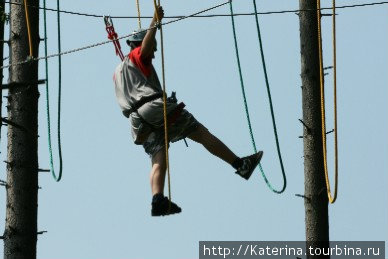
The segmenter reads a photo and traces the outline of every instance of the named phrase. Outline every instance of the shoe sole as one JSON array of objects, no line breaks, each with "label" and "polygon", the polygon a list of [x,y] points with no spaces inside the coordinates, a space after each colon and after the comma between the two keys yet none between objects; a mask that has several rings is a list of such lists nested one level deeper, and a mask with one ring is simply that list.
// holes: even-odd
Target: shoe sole
[{"label": "shoe sole", "polygon": [[258,156],[256,164],[253,168],[249,174],[243,176],[244,179],[249,180],[249,179],[253,173],[257,166],[260,162],[263,156],[263,151],[259,151],[257,154]]},{"label": "shoe sole", "polygon": [[151,216],[154,217],[158,217],[163,216],[161,217],[166,216],[167,216],[182,213],[180,212],[173,212],[175,213],[163,214],[155,214],[151,213]]},{"label": "shoe sole", "polygon": [[164,214],[162,212],[162,214],[151,212],[151,216],[155,217],[164,216],[172,215],[181,213],[182,211],[182,210],[178,212],[172,212]]},{"label": "shoe sole", "polygon": [[155,217],[158,216],[166,216],[181,213],[182,211],[182,209],[178,206],[175,204],[174,204],[176,207],[174,210],[173,205],[170,209],[170,211],[162,210],[159,209],[155,211],[153,208],[151,211],[151,216]]}]

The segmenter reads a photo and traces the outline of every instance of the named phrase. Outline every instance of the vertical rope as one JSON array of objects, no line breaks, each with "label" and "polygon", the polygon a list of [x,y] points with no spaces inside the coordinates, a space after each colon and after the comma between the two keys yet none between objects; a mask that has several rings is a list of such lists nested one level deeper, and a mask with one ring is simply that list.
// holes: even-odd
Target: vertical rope
[{"label": "vertical rope", "polygon": [[246,112],[246,116],[248,124],[251,140],[253,148],[255,153],[257,152],[255,141],[251,124],[250,116],[247,101],[244,84],[242,73],[241,65],[239,55],[239,51],[238,47],[237,38],[235,27],[234,15],[233,8],[232,0],[229,0],[230,9],[233,32],[234,42],[238,67],[242,93],[243,97],[245,110]]},{"label": "vertical rope", "polygon": [[[334,203],[337,197],[338,185],[338,137],[337,116],[337,64],[336,57],[337,53],[336,48],[336,2],[337,1],[333,0],[333,6],[332,4],[333,10],[333,15],[332,19],[333,27],[332,31],[333,33],[333,63],[334,95],[334,127],[335,149],[335,186],[334,195],[332,203]],[[327,177],[327,179],[327,185],[329,182]]]},{"label": "vertical rope", "polygon": [[[55,173],[53,158],[52,146],[51,133],[51,127],[49,97],[49,87],[48,64],[48,58],[45,59],[46,84],[46,109],[48,129],[48,140],[50,159],[50,165],[53,178],[58,182],[62,179],[63,164],[61,147],[60,132],[60,126],[61,104],[61,58],[59,55],[59,87],[58,92],[59,90],[58,97],[58,139],[59,161],[59,173],[58,177]],[[47,25],[46,4],[46,0],[43,0],[44,12],[44,24],[45,46],[45,56],[47,57],[48,48],[47,39]],[[59,53],[61,52],[60,19],[59,4],[59,0],[57,0],[57,15],[58,37],[58,47]]]},{"label": "vertical rope", "polygon": [[139,0],[136,0],[137,11],[138,15],[138,24],[140,30],[141,27],[141,14]]},{"label": "vertical rope", "polygon": [[[167,102],[166,93],[165,72],[164,51],[163,36],[163,32],[161,24],[160,26],[161,49],[162,69],[162,77],[163,93],[164,91],[163,98],[163,105],[164,121],[165,143],[166,164],[167,170],[168,182],[168,186],[169,206],[168,213],[170,212],[171,206],[171,187],[170,172],[169,159],[168,142],[169,144],[168,135],[167,114]],[[160,6],[160,0],[158,0],[158,4],[157,5],[156,0],[154,0],[154,7],[158,22],[160,22],[160,20],[158,14],[158,6]]]},{"label": "vertical rope", "polygon": [[[62,59],[60,55],[58,58],[59,65],[58,68],[58,86],[59,84],[58,91],[58,116],[57,131],[58,136],[57,140],[58,144],[58,148],[60,163],[60,172],[58,178],[55,180],[59,181],[61,180],[62,174],[63,165],[62,160],[61,139],[61,94],[62,74]],[[60,11],[60,7],[59,0],[57,0],[57,20],[58,40],[58,52],[61,53],[61,38]]]},{"label": "vertical rope", "polygon": [[286,188],[287,184],[287,181],[285,171],[281,154],[279,141],[278,136],[277,129],[274,112],[268,77],[265,60],[263,47],[260,29],[257,9],[256,0],[253,0],[256,24],[259,42],[260,48],[261,57],[263,66],[263,70],[265,78],[266,85],[268,98],[269,100],[271,115],[273,126],[276,143],[277,151],[280,164],[283,178],[283,186],[281,190],[279,191],[274,189],[268,180],[262,169],[260,163],[259,167],[262,173],[262,175],[269,188],[274,192],[279,194],[283,192]]},{"label": "vertical rope", "polygon": [[335,126],[334,130],[335,138],[335,189],[333,197],[330,188],[330,184],[328,175],[327,158],[326,126],[325,109],[324,81],[323,64],[322,43],[321,20],[321,15],[320,6],[321,8],[320,0],[317,0],[317,6],[318,28],[318,40],[319,54],[320,76],[321,107],[322,133],[322,142],[323,150],[324,168],[325,178],[328,198],[330,203],[334,203],[337,197],[338,167],[337,137],[337,125],[336,88],[336,42],[335,33],[336,29],[335,20],[335,1],[333,0],[333,38],[334,60],[334,114]]},{"label": "vertical rope", "polygon": [[28,40],[29,44],[29,55],[32,59],[33,55],[33,50],[32,41],[31,30],[30,21],[29,17],[28,4],[27,0],[24,0],[25,15],[27,27]]},{"label": "vertical rope", "polygon": [[[257,153],[257,150],[251,124],[248,106],[247,101],[242,73],[241,65],[240,61],[239,54],[237,39],[235,26],[232,0],[229,0],[231,17],[235,48],[238,67],[242,92],[244,101],[244,105],[248,124],[251,140],[253,147],[255,153]],[[284,183],[283,188],[279,191],[274,189],[267,178],[261,165],[261,163],[259,163],[259,168],[263,177],[264,180],[271,191],[278,194],[283,193],[286,187],[286,179],[284,174],[283,173],[284,179]],[[259,39],[261,39],[261,36],[259,36]]]}]

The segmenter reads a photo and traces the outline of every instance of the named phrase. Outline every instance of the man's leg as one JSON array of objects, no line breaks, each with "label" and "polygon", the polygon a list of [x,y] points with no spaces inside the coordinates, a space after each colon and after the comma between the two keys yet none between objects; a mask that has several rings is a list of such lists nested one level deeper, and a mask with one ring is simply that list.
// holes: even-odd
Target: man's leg
[{"label": "man's leg", "polygon": [[150,181],[153,198],[152,201],[152,205],[151,216],[163,216],[178,213],[182,211],[180,207],[173,202],[169,202],[168,198],[163,195],[166,171],[166,161],[165,148],[163,148],[155,154],[152,158],[152,167],[150,175]]},{"label": "man's leg", "polygon": [[163,194],[164,186],[166,171],[166,160],[165,149],[163,148],[155,154],[152,158],[152,167],[150,175],[150,180],[151,190],[153,195],[160,193]]},{"label": "man's leg", "polygon": [[215,136],[212,134],[201,124],[197,129],[197,130],[188,136],[190,139],[194,141],[203,145],[209,152],[225,161],[226,162],[233,166],[234,162],[239,159],[226,145]]},{"label": "man's leg", "polygon": [[263,154],[262,151],[247,157],[241,158],[237,157],[227,146],[216,137],[212,134],[202,125],[200,125],[195,132],[188,136],[190,139],[203,145],[209,152],[227,162],[237,170],[236,173],[243,177],[244,179],[248,180],[256,167],[259,163]]}]

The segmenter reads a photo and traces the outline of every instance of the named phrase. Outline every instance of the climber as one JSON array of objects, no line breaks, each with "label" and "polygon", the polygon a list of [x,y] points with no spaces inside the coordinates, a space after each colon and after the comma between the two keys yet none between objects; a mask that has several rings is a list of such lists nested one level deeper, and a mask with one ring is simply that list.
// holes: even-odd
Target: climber
[{"label": "climber", "polygon": [[[163,99],[163,91],[157,75],[152,64],[152,60],[157,49],[157,43],[155,37],[159,22],[164,16],[163,8],[158,6],[148,30],[139,30],[134,32],[127,41],[131,49],[130,53],[116,69],[114,77],[116,97],[123,113],[131,121],[131,132],[135,144],[142,145],[151,159],[152,165],[150,176],[150,182],[152,194],[151,211],[151,216],[163,216],[182,212],[181,208],[173,202],[169,205],[169,200],[164,195],[164,187],[166,171],[166,158],[164,132]],[[187,138],[201,144],[211,153],[231,165],[241,177],[248,180],[263,156],[262,151],[247,157],[239,158],[222,142],[205,127],[195,119],[193,115],[186,110],[183,103],[178,104],[174,92],[171,97],[167,98],[168,132],[168,139],[170,143]]]}]

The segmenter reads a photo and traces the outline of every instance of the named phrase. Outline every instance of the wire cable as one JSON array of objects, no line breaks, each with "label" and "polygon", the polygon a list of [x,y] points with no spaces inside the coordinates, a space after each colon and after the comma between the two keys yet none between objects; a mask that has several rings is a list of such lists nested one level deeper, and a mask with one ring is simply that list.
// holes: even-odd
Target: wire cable
[{"label": "wire cable", "polygon": [[[112,42],[112,40],[107,40],[102,42],[101,42],[82,47],[66,51],[53,54],[42,57],[33,58],[28,60],[23,61],[2,66],[1,65],[0,69],[10,68],[8,67],[15,66],[25,64],[32,61],[37,61],[65,55],[82,51],[88,49],[93,48],[107,44]],[[166,25],[178,22],[189,18],[199,14],[207,12],[225,5],[228,4],[228,1],[225,2],[206,9],[197,12],[187,16],[182,17],[169,21],[159,24],[162,25]],[[119,40],[124,39],[137,34],[141,32],[136,32],[123,36],[122,36],[114,40]],[[153,28],[157,28],[159,26],[154,26],[147,29],[145,30],[149,30]]]},{"label": "wire cable", "polygon": [[[54,8],[47,8],[29,5],[29,7],[34,8],[50,11],[63,13],[73,15],[98,18],[102,18],[105,16],[103,15],[86,13],[71,11],[52,9]],[[291,13],[295,13],[309,11],[316,11],[316,9],[312,10],[306,9],[296,9],[292,10],[271,11],[263,12],[257,12],[256,14],[260,15],[284,14]],[[362,7],[366,7],[371,6],[388,4],[388,1],[381,1],[383,2],[378,2],[359,4],[337,6],[336,9],[342,9]],[[229,17],[231,14],[219,14],[201,15],[197,14],[199,15],[190,16],[190,18],[206,18],[225,17]],[[138,16],[111,16],[111,18],[116,19],[138,19]],[[254,13],[236,13],[232,16],[249,16],[256,15]],[[165,16],[164,19],[175,19],[184,17],[186,16]],[[17,3],[9,1],[3,1],[6,3],[16,5],[21,5],[21,3]],[[334,7],[327,7],[323,8],[320,8],[321,11],[326,10],[332,10]],[[152,19],[152,16],[143,16],[139,18],[145,18]]]},{"label": "wire cable", "polygon": [[[38,61],[43,59],[56,57],[60,55],[66,55],[77,52],[96,47],[107,44],[113,42],[110,40],[105,41],[74,49],[42,57],[33,58],[32,61]],[[173,20],[162,23],[161,25],[166,25],[181,21],[189,18],[200,17],[199,15],[206,12],[210,11],[225,5],[229,3],[229,1],[225,2],[217,5],[198,12],[192,14],[187,16],[182,16],[164,17],[167,18],[174,18]],[[364,4],[353,5],[341,6],[335,8],[337,9],[346,8],[350,8],[368,6],[377,5],[388,4],[388,0],[383,2],[379,2]],[[267,12],[261,12],[256,14],[264,14],[287,13],[293,13],[305,11],[316,11],[316,9],[312,10],[297,10],[289,11]],[[10,65],[1,66],[0,69],[8,68],[12,66],[21,65],[29,62],[29,59],[21,62],[9,64]],[[103,15],[89,15],[73,12],[67,12],[61,11],[61,13],[66,13],[103,18]],[[124,39],[136,34],[137,33],[133,33],[117,38],[116,40]],[[112,16],[112,18],[137,18],[137,16],[131,17],[125,16]],[[331,10],[334,8],[322,8],[319,10]],[[51,11],[57,11],[59,10],[46,8],[46,10]],[[12,2],[7,1],[4,3],[17,4]],[[254,13],[244,14],[245,15],[255,15]],[[221,15],[223,16],[230,17],[230,15]],[[141,17],[144,18],[152,18],[150,17]]]}]

